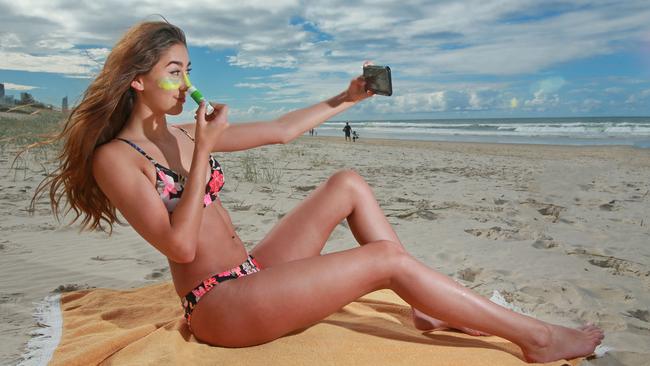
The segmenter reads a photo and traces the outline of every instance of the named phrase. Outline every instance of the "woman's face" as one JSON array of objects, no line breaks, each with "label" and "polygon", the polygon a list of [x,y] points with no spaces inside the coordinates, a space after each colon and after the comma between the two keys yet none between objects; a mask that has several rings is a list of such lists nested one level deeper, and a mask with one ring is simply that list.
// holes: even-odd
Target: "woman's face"
[{"label": "woman's face", "polygon": [[160,59],[151,70],[146,74],[139,76],[141,83],[141,90],[138,88],[138,94],[144,103],[156,113],[163,113],[173,115],[181,114],[187,88],[182,75],[190,72],[190,63],[187,48],[182,44],[175,44],[162,54]]}]

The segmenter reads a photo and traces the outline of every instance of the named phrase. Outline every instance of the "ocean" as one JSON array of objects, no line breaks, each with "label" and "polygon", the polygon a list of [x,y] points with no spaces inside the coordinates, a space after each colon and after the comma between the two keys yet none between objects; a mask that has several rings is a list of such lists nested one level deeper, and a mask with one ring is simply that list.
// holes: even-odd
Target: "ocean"
[{"label": "ocean", "polygon": [[[348,121],[361,138],[377,138],[440,141],[507,143],[573,145],[626,145],[650,149],[650,117],[572,117],[568,118],[509,118],[471,119],[439,119]],[[345,136],[342,130],[346,121],[328,121],[316,129],[317,135],[326,136]]]}]

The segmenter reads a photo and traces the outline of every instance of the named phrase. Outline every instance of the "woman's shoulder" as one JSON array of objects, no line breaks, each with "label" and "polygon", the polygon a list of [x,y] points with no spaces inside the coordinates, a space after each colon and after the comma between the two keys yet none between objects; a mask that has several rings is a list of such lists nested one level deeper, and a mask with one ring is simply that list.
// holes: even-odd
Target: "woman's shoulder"
[{"label": "woman's shoulder", "polygon": [[96,148],[93,155],[93,168],[105,168],[114,169],[118,166],[129,166],[141,170],[140,164],[139,163],[141,159],[140,154],[134,154],[135,150],[125,141],[116,138],[101,145]]},{"label": "woman's shoulder", "polygon": [[109,157],[114,154],[121,155],[125,154],[128,150],[124,148],[129,146],[126,141],[122,140],[118,137],[117,137],[103,144],[96,147],[94,153],[94,158],[104,159]]}]

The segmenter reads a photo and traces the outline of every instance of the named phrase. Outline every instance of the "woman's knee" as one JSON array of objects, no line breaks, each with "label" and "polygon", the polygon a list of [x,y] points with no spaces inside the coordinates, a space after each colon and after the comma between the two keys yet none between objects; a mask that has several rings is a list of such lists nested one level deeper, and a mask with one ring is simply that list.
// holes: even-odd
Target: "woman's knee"
[{"label": "woman's knee", "polygon": [[400,244],[389,240],[379,240],[365,244],[364,246],[371,250],[373,256],[375,256],[378,260],[385,261],[390,268],[400,268],[413,258],[404,249]]},{"label": "woman's knee", "polygon": [[368,243],[363,246],[370,254],[366,257],[365,263],[369,264],[367,270],[372,273],[373,283],[372,287],[376,290],[386,288],[390,288],[395,278],[408,270],[409,263],[413,259],[395,242],[382,240]]},{"label": "woman's knee", "polygon": [[332,175],[328,180],[328,184],[335,186],[337,189],[351,192],[355,194],[371,190],[364,178],[355,171],[351,169],[345,169],[337,172]]}]

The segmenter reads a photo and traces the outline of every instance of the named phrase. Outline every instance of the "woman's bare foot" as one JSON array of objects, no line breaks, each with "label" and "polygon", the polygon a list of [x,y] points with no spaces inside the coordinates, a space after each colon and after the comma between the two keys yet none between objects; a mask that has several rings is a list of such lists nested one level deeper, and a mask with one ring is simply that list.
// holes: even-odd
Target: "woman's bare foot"
[{"label": "woman's bare foot", "polygon": [[419,330],[425,331],[429,331],[447,329],[454,329],[473,336],[489,336],[489,334],[465,327],[457,327],[453,326],[446,322],[432,317],[425,314],[414,308],[412,308],[412,315],[414,326]]},{"label": "woman's bare foot", "polygon": [[525,346],[520,344],[526,361],[531,362],[549,362],[564,359],[571,359],[590,355],[601,342],[604,337],[603,331],[598,327],[591,325],[584,326],[577,329],[573,329],[561,326],[546,324],[548,331],[546,334],[536,334],[534,344]]}]

